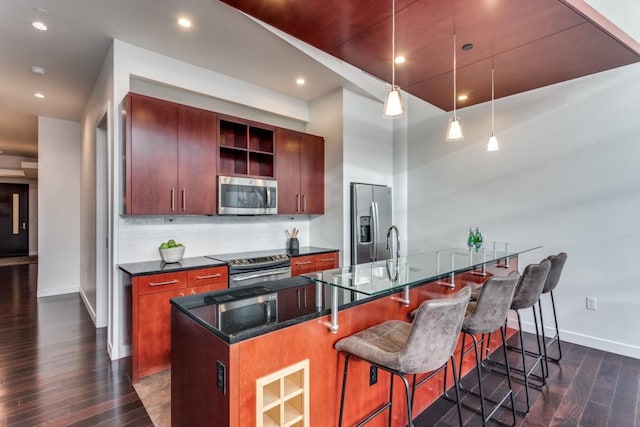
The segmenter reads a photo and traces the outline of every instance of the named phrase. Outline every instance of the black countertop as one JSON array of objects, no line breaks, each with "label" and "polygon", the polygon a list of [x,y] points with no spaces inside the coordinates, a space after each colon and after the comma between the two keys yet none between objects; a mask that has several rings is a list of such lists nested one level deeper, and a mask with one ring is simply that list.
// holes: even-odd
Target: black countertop
[{"label": "black countertop", "polygon": [[147,275],[154,274],[174,272],[195,269],[221,266],[225,266],[227,263],[204,257],[194,257],[190,258],[184,258],[175,263],[166,263],[161,260],[131,263],[122,264],[118,265],[121,270],[133,276]]},{"label": "black countertop", "polygon": [[[228,343],[232,344],[306,321],[329,313],[329,304],[324,295],[324,285],[318,284],[306,278],[300,276],[290,278],[233,288],[175,298],[171,299],[171,305],[197,322],[208,330]],[[280,317],[276,321],[256,327],[236,332],[221,330],[216,323],[217,304],[209,301],[240,290],[244,288],[249,289],[257,287],[266,288],[274,292],[282,292],[288,289],[302,286],[312,286],[321,292],[321,307],[315,307],[315,311],[300,315]]]},{"label": "black countertop", "polygon": [[[251,252],[242,252],[244,253],[231,254],[209,255],[200,257],[184,258],[179,262],[175,263],[165,263],[161,260],[120,264],[119,268],[123,271],[133,276],[146,275],[180,271],[185,270],[222,266],[226,265],[226,262],[215,259],[217,256],[226,259],[231,259],[230,257],[240,258]],[[291,257],[310,255],[315,255],[325,253],[336,252],[336,249],[308,246],[300,248],[296,253],[286,251],[286,249],[281,249],[263,250],[258,253],[265,255],[272,254],[272,255],[285,253]]]}]

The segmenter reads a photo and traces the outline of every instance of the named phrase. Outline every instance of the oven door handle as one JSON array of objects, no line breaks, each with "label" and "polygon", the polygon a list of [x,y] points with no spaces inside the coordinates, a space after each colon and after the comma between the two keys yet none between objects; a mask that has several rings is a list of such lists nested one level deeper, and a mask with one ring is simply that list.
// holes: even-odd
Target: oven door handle
[{"label": "oven door handle", "polygon": [[275,269],[271,269],[267,271],[250,275],[239,277],[231,277],[231,280],[238,282],[261,277],[273,275],[277,274],[290,273],[290,269],[288,266],[287,268]]}]

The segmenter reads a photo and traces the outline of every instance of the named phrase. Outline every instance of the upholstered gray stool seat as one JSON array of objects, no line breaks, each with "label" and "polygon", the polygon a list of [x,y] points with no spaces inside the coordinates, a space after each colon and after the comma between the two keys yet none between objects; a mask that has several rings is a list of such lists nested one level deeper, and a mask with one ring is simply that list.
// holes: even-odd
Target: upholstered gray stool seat
[{"label": "upholstered gray stool seat", "polygon": [[[426,373],[444,368],[450,359],[457,395],[457,379],[453,357],[453,352],[458,339],[471,290],[464,288],[449,298],[427,300],[419,306],[413,323],[396,320],[390,320],[371,327],[340,340],[334,345],[336,349],[346,353],[339,420],[340,425],[342,425],[349,358],[354,356],[391,373],[390,396],[389,401],[371,414],[359,425],[366,423],[388,408],[391,415],[392,409],[393,377],[398,376],[404,384],[407,407],[408,424],[412,426],[412,394],[415,390],[415,379],[411,392],[405,374]],[[458,398],[458,412],[460,407]]]},{"label": "upholstered gray stool seat", "polygon": [[548,351],[545,352],[546,359],[554,362],[558,362],[562,359],[562,354],[556,308],[553,292],[557,286],[564,266],[567,258],[567,254],[563,252],[546,258],[552,263],[541,295],[549,294],[551,300],[555,330],[555,335],[547,342],[544,323],[542,315],[542,296],[539,302],[540,308],[541,326],[543,342],[545,345],[545,351],[552,347],[555,342],[557,345],[558,353],[558,357],[552,357],[548,355]]},{"label": "upholstered gray stool seat", "polygon": [[[479,293],[476,301],[471,301],[468,306],[462,328],[463,335],[462,342],[462,352],[460,360],[460,371],[461,373],[464,356],[473,349],[475,355],[477,379],[479,394],[473,393],[462,386],[462,378],[460,382],[462,391],[477,395],[480,399],[480,412],[483,422],[483,427],[488,422],[506,401],[510,398],[513,426],[516,422],[514,395],[511,380],[511,373],[506,348],[506,319],[511,306],[516,286],[520,275],[515,271],[504,277],[493,276],[486,280]],[[508,388],[501,397],[493,401],[495,404],[492,410],[487,414],[483,382],[482,373],[481,351],[478,349],[485,343],[484,334],[489,334],[501,330],[502,344],[508,383]],[[465,343],[467,335],[472,339],[474,347],[467,349]],[[483,337],[479,341],[475,334],[479,334]],[[491,394],[496,394],[494,389]]]},{"label": "upholstered gray stool seat", "polygon": [[[517,411],[527,415],[530,409],[530,403],[529,388],[530,384],[529,377],[538,378],[541,382],[540,387],[545,385],[547,375],[545,365],[546,361],[545,356],[544,349],[537,337],[539,336],[538,318],[535,307],[539,300],[544,285],[551,266],[551,262],[547,258],[539,264],[529,264],[524,270],[518,282],[513,298],[510,309],[516,312],[518,324],[518,331],[520,347],[516,347],[508,346],[507,349],[519,351],[522,356],[522,368],[511,367],[511,372],[520,373],[525,386],[526,408],[524,411]],[[534,324],[536,332],[537,351],[525,350],[520,312],[520,310],[529,309],[530,307],[533,312]],[[528,367],[527,367],[525,356],[531,356],[536,360]],[[497,363],[488,357],[486,360],[496,366],[506,367],[503,363]],[[540,365],[541,375],[535,375],[533,371]]]}]

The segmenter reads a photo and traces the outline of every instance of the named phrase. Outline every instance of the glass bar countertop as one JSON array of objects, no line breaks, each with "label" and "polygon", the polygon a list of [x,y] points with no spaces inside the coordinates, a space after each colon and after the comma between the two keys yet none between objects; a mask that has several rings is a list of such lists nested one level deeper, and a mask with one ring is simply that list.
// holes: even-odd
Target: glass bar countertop
[{"label": "glass bar countertop", "polygon": [[440,279],[448,281],[448,276],[474,268],[481,268],[483,264],[496,261],[505,265],[508,257],[514,256],[540,248],[540,245],[533,245],[497,242],[485,242],[479,250],[463,248],[450,248],[392,259],[303,274],[302,276],[327,285],[334,286],[366,295],[376,295],[391,291],[402,287],[415,285]]}]

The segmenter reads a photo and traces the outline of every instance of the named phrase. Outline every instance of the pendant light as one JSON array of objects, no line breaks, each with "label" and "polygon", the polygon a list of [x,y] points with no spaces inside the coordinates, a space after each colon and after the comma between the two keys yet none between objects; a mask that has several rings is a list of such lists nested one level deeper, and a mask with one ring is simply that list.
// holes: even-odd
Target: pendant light
[{"label": "pendant light", "polygon": [[453,42],[453,110],[453,114],[452,118],[450,118],[446,136],[446,141],[460,141],[464,139],[463,132],[461,127],[460,120],[456,114],[457,91],[456,72],[457,65],[456,56],[456,35],[454,31]]},{"label": "pendant light", "polygon": [[489,137],[486,149],[488,151],[498,151],[499,149],[498,141],[494,133],[494,104],[495,100],[494,85],[494,69],[492,66],[492,82],[491,115],[491,136]]},{"label": "pendant light", "polygon": [[392,0],[392,81],[391,86],[387,88],[386,98],[385,99],[383,117],[386,118],[401,118],[405,113],[399,86],[395,85],[395,0]]}]

